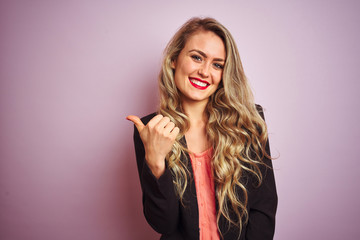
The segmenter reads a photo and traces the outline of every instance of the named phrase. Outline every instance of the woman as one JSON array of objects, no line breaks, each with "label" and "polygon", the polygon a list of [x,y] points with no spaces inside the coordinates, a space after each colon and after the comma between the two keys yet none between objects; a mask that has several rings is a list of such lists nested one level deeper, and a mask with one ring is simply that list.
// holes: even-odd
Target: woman
[{"label": "woman", "polygon": [[153,229],[162,234],[161,239],[273,239],[277,197],[269,149],[267,131],[261,107],[254,104],[252,94],[245,76],[235,42],[227,29],[214,19],[208,18],[193,18],[183,25],[168,44],[159,76],[160,106],[158,114],[152,114],[141,119],[135,116],[126,117],[135,124],[134,140],[136,155],[143,196],[144,215]]}]

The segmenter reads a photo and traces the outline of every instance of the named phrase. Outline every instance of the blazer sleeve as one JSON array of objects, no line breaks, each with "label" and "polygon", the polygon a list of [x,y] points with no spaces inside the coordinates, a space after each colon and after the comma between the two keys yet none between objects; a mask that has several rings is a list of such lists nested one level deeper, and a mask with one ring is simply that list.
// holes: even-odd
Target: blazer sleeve
[{"label": "blazer sleeve", "polygon": [[[175,193],[172,175],[169,169],[167,167],[162,176],[158,179],[153,175],[145,160],[145,151],[144,146],[138,131],[134,126],[134,141],[137,164],[140,180],[143,196],[142,200],[143,204],[143,210],[146,220],[155,231],[162,234],[168,234],[173,232],[177,229],[179,214],[179,201]],[[143,118],[142,121],[146,124],[155,114],[151,115],[151,116]]]},{"label": "blazer sleeve", "polygon": [[[263,158],[264,165],[260,166],[263,178],[262,184],[258,187],[250,186],[249,195],[249,220],[246,229],[246,240],[264,240],[273,239],[275,228],[275,217],[277,206],[278,201],[276,188],[273,169],[271,160],[267,158]],[[269,142],[267,140],[266,147],[266,153],[270,156]],[[264,115],[261,106],[257,106],[259,112],[264,120]]]}]

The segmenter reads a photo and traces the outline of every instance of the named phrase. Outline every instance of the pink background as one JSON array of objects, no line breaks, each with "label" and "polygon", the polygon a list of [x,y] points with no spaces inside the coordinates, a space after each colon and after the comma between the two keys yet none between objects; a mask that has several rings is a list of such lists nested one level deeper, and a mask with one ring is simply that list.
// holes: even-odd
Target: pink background
[{"label": "pink background", "polygon": [[360,55],[360,3],[356,1],[287,1],[206,1],[134,1],[130,3],[112,0],[102,1],[20,1],[2,0],[0,4],[0,105],[1,109],[0,204],[0,240],[59,240],[76,239],[97,240],[134,239],[157,239],[158,235],[148,226],[142,214],[141,195],[132,142],[133,125],[125,120],[127,114],[145,115],[157,109],[157,76],[164,47],[179,26],[192,16],[212,16],[224,24],[232,33],[237,42],[247,75],[251,82],[257,102],[265,107],[272,152],[278,158],[274,163],[279,199],[275,240],[326,239],[360,239],[359,151]]}]

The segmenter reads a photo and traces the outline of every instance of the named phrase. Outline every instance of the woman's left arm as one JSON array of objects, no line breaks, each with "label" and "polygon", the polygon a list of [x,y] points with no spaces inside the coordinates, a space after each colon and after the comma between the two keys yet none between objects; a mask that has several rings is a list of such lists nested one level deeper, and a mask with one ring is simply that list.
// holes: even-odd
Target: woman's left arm
[{"label": "woman's left arm", "polygon": [[[278,201],[276,188],[273,168],[272,165],[272,160],[267,158],[263,158],[264,165],[259,166],[263,177],[262,184],[258,187],[250,186],[249,193],[249,220],[246,229],[246,239],[251,240],[264,240],[273,239],[275,228],[275,217],[277,206]],[[268,155],[270,156],[270,151],[269,142],[267,141],[265,149]],[[264,119],[263,113],[261,108],[259,112]]]},{"label": "woman's left arm", "polygon": [[[246,229],[246,239],[251,240],[262,240],[273,239],[275,228],[275,217],[277,206],[278,201],[272,164],[270,159],[265,159],[264,163],[267,166],[260,166],[263,175],[263,179],[262,184],[258,187],[252,187],[249,191],[249,220]],[[269,148],[268,144],[267,142],[267,148]]]}]

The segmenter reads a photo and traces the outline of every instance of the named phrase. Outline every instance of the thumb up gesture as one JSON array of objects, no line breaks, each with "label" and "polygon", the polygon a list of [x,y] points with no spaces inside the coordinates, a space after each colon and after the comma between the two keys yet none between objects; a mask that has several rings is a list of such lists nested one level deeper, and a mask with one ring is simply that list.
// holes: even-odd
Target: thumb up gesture
[{"label": "thumb up gesture", "polygon": [[180,131],[170,119],[161,115],[157,115],[150,120],[147,125],[144,125],[140,118],[136,116],[130,115],[125,119],[132,121],[135,125],[139,133],[145,148],[145,158],[149,167],[156,178],[158,178],[164,173],[165,169],[165,157],[171,150],[176,138]]}]

